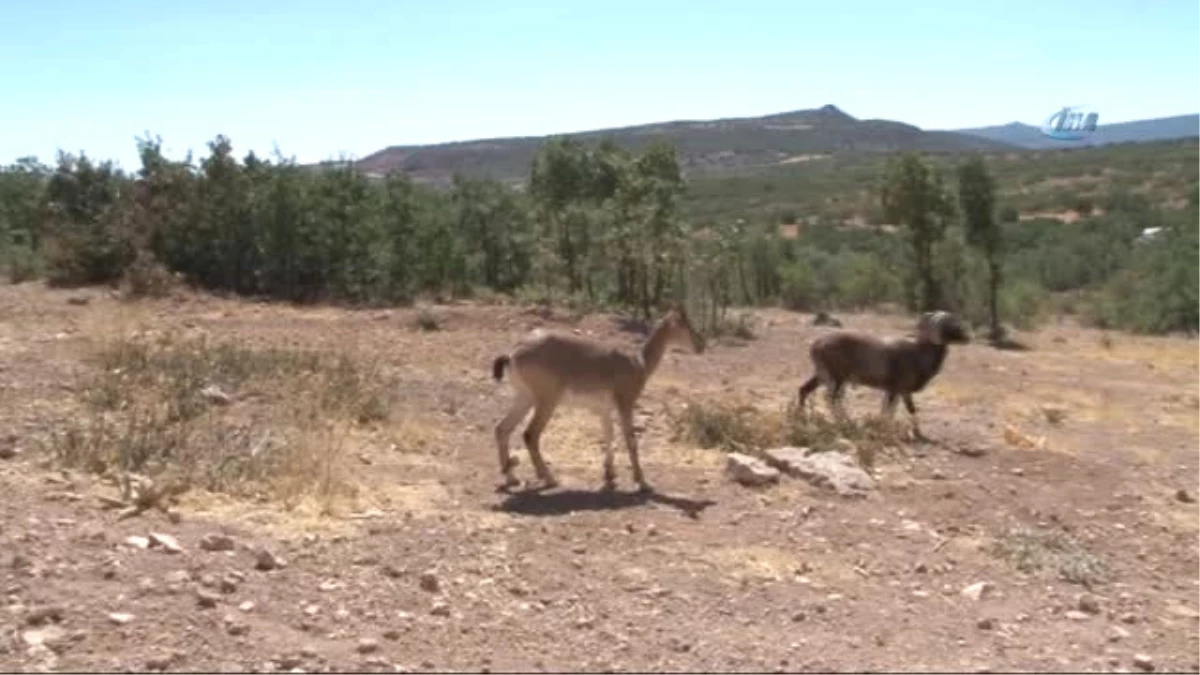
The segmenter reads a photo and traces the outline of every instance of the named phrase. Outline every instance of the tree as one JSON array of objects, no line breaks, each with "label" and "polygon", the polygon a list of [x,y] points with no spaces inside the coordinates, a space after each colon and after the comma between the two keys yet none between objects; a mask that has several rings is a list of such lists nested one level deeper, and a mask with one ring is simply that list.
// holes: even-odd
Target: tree
[{"label": "tree", "polygon": [[[943,236],[952,213],[952,206],[946,194],[940,175],[935,173],[914,153],[890,157],[886,166],[881,198],[885,218],[890,222],[902,225],[906,228],[913,255],[917,310],[922,311],[934,311],[941,303],[940,291],[936,278],[933,261],[934,246]],[[913,284],[910,284],[910,297]]]},{"label": "tree", "polygon": [[995,183],[989,173],[984,159],[980,156],[972,156],[958,167],[958,198],[967,243],[981,252],[987,261],[988,273],[988,298],[990,337],[994,342],[1002,337],[998,306],[998,296],[1001,283],[1001,261],[1003,253],[1003,240],[1001,230],[995,216]]}]

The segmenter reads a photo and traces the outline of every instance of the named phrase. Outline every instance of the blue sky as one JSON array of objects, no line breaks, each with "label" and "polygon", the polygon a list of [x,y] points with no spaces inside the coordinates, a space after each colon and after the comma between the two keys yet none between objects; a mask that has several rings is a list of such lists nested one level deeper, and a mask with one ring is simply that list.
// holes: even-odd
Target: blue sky
[{"label": "blue sky", "polygon": [[0,2],[0,38],[7,56],[0,72],[0,164],[31,153],[50,163],[58,149],[114,160],[136,169],[135,138],[147,131],[162,136],[168,154],[206,153],[205,143],[221,132],[232,138],[236,151],[268,153],[275,147],[305,163],[345,155],[361,157],[388,145],[565,132],[658,121],[756,115],[835,104],[856,117],[896,119],[933,130],[1021,121],[1037,124],[1063,105],[1090,105],[1104,123],[1200,111],[1200,14],[1196,0],[944,1],[908,2],[768,0],[515,1],[421,0],[255,1],[43,0]]}]

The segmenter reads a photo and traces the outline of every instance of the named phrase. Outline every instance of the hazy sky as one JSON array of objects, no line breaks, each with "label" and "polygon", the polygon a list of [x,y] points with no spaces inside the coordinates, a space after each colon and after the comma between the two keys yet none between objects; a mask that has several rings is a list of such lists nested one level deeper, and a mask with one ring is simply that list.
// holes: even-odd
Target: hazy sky
[{"label": "hazy sky", "polygon": [[666,120],[758,115],[835,104],[855,117],[893,119],[932,129],[1042,121],[1062,105],[1087,104],[1100,112],[1100,123],[1200,112],[1200,15],[1197,0],[876,1],[703,0],[540,0],[202,0],[166,2],[143,0],[0,1],[0,42],[6,52],[0,74],[0,164],[31,153],[50,163],[58,149],[118,160],[125,168],[136,168],[135,138],[147,131],[162,136],[168,154],[206,153],[205,143],[221,132],[232,138],[236,152],[280,150],[304,162],[368,154],[388,145],[555,133]]}]

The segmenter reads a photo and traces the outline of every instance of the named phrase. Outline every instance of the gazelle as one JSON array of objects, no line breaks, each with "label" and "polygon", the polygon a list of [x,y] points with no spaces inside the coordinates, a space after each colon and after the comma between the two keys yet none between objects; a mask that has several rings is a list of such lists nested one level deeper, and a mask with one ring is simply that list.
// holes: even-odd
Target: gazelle
[{"label": "gazelle", "polygon": [[660,320],[643,344],[639,353],[629,353],[592,340],[538,329],[523,340],[508,354],[497,357],[493,363],[493,376],[499,382],[508,367],[515,395],[508,413],[494,426],[504,490],[519,484],[513,472],[518,461],[510,455],[509,440],[514,430],[532,408],[534,415],[522,435],[538,478],[548,488],[558,485],[540,453],[540,438],[556,408],[561,404],[590,409],[600,417],[604,448],[604,481],[606,490],[615,488],[612,411],[615,407],[628,452],[633,478],[643,492],[649,490],[640,465],[633,425],[634,405],[671,344],[688,347],[698,354],[705,350],[704,339],[693,329],[683,307],[675,305]]}]

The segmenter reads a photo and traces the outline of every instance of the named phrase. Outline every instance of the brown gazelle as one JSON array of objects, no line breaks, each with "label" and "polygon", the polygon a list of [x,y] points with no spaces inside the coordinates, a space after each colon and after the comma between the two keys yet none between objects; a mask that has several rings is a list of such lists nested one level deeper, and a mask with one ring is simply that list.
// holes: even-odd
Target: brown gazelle
[{"label": "brown gazelle", "polygon": [[607,489],[615,487],[612,413],[615,408],[628,452],[633,477],[642,491],[649,490],[640,465],[633,423],[634,405],[670,345],[677,344],[701,354],[704,350],[704,340],[693,328],[684,309],[676,304],[660,320],[637,353],[630,353],[592,340],[570,335],[537,330],[523,340],[508,354],[497,357],[493,363],[493,377],[501,381],[507,366],[515,394],[510,410],[495,426],[495,434],[505,489],[520,484],[513,472],[518,461],[510,455],[508,439],[532,408],[534,413],[522,436],[538,478],[546,488],[558,485],[540,453],[540,438],[556,408],[561,404],[590,409],[600,417],[604,448],[604,482]]}]

